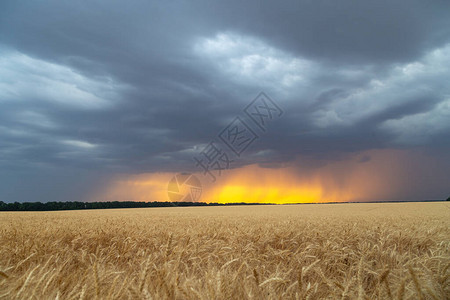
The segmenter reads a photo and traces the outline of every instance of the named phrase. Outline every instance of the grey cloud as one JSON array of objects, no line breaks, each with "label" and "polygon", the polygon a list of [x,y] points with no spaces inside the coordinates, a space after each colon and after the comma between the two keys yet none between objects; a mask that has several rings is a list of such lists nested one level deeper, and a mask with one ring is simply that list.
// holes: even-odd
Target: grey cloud
[{"label": "grey cloud", "polygon": [[329,63],[342,61],[349,62],[369,62],[400,61],[406,62],[424,54],[425,50],[447,42],[450,33],[447,12],[450,4],[445,1],[434,1],[426,3],[419,1],[382,1],[372,2],[350,1],[288,1],[281,4],[273,2],[248,1],[242,5],[236,1],[228,1],[221,6],[217,15],[224,25],[230,25],[237,30],[264,37],[292,52],[310,57],[326,59]]},{"label": "grey cloud", "polygon": [[[446,1],[380,1],[372,3],[355,1],[295,1],[280,3],[253,1],[242,3],[235,1],[212,3],[208,1],[127,4],[117,1],[95,1],[88,3],[52,1],[30,2],[3,1],[0,5],[0,47],[6,68],[0,71],[0,167],[4,177],[20,177],[29,182],[43,169],[48,184],[63,171],[74,175],[66,178],[87,186],[82,177],[93,172],[104,179],[115,172],[193,171],[192,154],[212,139],[263,89],[287,111],[236,163],[235,167],[253,163],[273,168],[294,161],[299,155],[310,159],[309,165],[315,166],[358,151],[392,147],[423,147],[430,151],[445,152],[449,133],[448,110],[449,92],[445,78],[448,72],[437,69],[448,64],[450,7]],[[16,197],[7,189],[8,183],[0,183],[0,200],[25,199],[25,192]],[[418,137],[404,129],[411,123],[418,124],[427,132],[428,138]],[[49,199],[57,199],[63,195],[41,191]],[[215,45],[207,51],[201,51],[208,42]],[[32,191],[39,191],[39,184],[35,184]]]}]

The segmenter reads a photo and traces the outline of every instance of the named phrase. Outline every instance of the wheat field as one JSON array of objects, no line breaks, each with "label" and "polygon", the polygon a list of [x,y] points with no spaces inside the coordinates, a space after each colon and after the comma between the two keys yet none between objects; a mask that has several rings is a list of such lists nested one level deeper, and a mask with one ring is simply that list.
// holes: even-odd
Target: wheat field
[{"label": "wheat field", "polygon": [[0,212],[0,299],[450,299],[449,275],[450,253],[450,204],[443,202],[433,203],[409,203],[259,206],[159,208],[47,212]]}]

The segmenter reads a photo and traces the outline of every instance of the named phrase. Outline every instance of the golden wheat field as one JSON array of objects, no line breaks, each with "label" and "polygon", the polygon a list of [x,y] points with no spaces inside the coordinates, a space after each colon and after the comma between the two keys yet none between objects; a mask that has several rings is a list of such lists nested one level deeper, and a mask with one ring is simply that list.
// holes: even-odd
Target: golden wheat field
[{"label": "golden wheat field", "polygon": [[0,212],[0,299],[450,299],[449,275],[450,253],[450,204],[443,202],[433,203],[411,203],[257,206],[165,208],[45,212]]}]

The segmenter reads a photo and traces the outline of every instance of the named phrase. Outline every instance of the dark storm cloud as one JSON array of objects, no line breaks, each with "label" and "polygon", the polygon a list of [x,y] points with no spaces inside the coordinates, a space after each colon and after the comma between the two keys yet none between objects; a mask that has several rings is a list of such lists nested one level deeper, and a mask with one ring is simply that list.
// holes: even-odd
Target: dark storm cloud
[{"label": "dark storm cloud", "polygon": [[[44,199],[55,200],[63,195],[40,187],[58,178],[58,185],[91,186],[97,181],[84,178],[106,178],[115,172],[133,173],[163,171],[193,170],[192,158],[263,89],[287,111],[246,153],[234,166],[256,163],[275,168],[300,156],[311,157],[311,165],[332,161],[353,152],[390,147],[423,147],[429,151],[445,152],[448,147],[450,106],[448,85],[450,56],[450,5],[445,1],[382,1],[372,2],[350,1],[292,1],[288,2],[232,1],[213,3],[209,1],[148,3],[141,1],[130,4],[117,1],[95,1],[87,3],[64,1],[37,1],[31,2],[3,1],[0,7],[0,164],[2,174],[0,200],[28,200],[26,196],[35,194]],[[40,183],[29,187],[28,192],[12,193],[11,182],[28,182],[40,174]]]},{"label": "dark storm cloud", "polygon": [[247,1],[243,5],[238,1],[227,1],[218,9],[217,18],[221,21],[221,25],[250,34],[256,34],[270,40],[275,44],[297,54],[309,57],[327,59],[327,63],[371,62],[399,61],[406,62],[412,60],[423,54],[426,50],[448,42],[449,32],[448,10],[450,4],[445,1],[433,1],[429,2],[415,1],[283,1],[283,4],[269,1]]}]

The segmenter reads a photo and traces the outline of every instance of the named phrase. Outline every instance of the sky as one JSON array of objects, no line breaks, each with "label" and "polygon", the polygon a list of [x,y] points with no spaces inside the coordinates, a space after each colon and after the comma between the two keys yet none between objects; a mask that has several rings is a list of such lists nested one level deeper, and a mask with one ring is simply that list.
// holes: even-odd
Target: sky
[{"label": "sky", "polygon": [[[169,180],[179,172],[192,173],[202,182],[202,202],[267,202],[271,203],[446,199],[450,194],[450,1],[349,1],[133,1],[7,1],[0,2],[0,201],[168,201],[167,189]],[[257,138],[237,155],[220,138],[220,133],[230,129],[237,116]],[[245,107],[263,103],[260,96],[274,109],[263,130],[245,112]],[[210,164],[207,172],[194,158],[205,160],[212,144],[230,160],[220,172]]]}]

